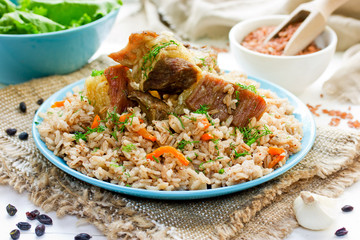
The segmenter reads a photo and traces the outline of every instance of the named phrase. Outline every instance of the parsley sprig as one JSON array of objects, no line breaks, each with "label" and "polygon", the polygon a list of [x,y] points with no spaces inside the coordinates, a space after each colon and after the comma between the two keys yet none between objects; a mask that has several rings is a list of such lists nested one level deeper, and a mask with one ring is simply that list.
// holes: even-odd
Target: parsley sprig
[{"label": "parsley sprig", "polygon": [[75,132],[73,137],[77,143],[82,139],[82,140],[87,141],[87,136],[92,133],[95,132],[101,133],[101,132],[105,131],[106,127],[102,125],[99,125],[98,127],[91,129],[93,128],[87,127],[86,129],[87,131],[85,133],[81,132]]},{"label": "parsley sprig", "polygon": [[[143,61],[141,69],[143,71],[143,75],[147,80],[149,72],[153,69],[152,68],[151,65],[153,60],[154,60],[159,53],[161,49],[165,48],[171,45],[175,45],[178,46],[180,45],[173,40],[168,41],[170,42],[165,42],[163,43],[154,45],[147,54],[143,56]],[[148,65],[148,66],[145,65],[149,64]]]},{"label": "parsley sprig", "polygon": [[199,141],[189,141],[182,139],[184,140],[181,140],[178,144],[177,148],[181,150],[183,150],[187,144],[190,144],[199,143]]},{"label": "parsley sprig", "polygon": [[204,105],[200,105],[200,108],[195,111],[194,113],[203,114],[205,115],[209,122],[213,125],[214,125],[211,118],[208,113],[209,108],[205,103]]},{"label": "parsley sprig", "polygon": [[259,129],[259,127],[248,127],[238,128],[241,133],[242,133],[244,142],[249,146],[254,143],[259,139],[264,136],[271,134],[272,134],[272,130],[271,132],[266,125],[264,125],[264,129]]}]

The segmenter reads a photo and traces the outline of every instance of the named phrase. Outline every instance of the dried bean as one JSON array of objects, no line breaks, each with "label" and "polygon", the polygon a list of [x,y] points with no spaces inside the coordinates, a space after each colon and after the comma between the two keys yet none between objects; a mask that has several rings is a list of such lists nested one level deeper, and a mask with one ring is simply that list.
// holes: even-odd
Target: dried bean
[{"label": "dried bean", "polygon": [[344,212],[351,212],[353,210],[353,206],[347,205],[344,206],[340,209]]},{"label": "dried bean", "polygon": [[26,106],[25,102],[21,102],[19,105],[19,108],[21,112],[25,113],[26,111]]},{"label": "dried bean", "polygon": [[344,227],[339,229],[335,232],[336,237],[337,236],[343,236],[347,234],[348,232]]},{"label": "dried bean", "polygon": [[45,231],[45,225],[43,224],[38,225],[35,229],[35,232],[37,236],[41,236],[44,235]]},{"label": "dried bean", "polygon": [[41,98],[39,99],[38,99],[36,103],[39,105],[43,105],[41,104],[45,101],[43,100],[45,99]]},{"label": "dried bean", "polygon": [[27,132],[23,132],[21,133],[20,133],[18,137],[19,137],[20,140],[27,140],[29,135],[28,134]]},{"label": "dried bean", "polygon": [[17,130],[14,128],[9,128],[5,130],[7,134],[7,135],[12,136],[16,134]]},{"label": "dried bean", "polygon": [[52,220],[48,215],[44,214],[40,214],[37,218],[37,220],[41,223],[45,224],[46,225],[50,225],[54,224],[52,222]]},{"label": "dried bean", "polygon": [[21,230],[29,230],[31,228],[31,224],[30,224],[27,222],[20,222],[15,225]]},{"label": "dried bean", "polygon": [[26,215],[29,220],[33,220],[37,218],[40,214],[41,213],[37,210],[34,210],[30,212],[26,212]]},{"label": "dried bean", "polygon": [[93,237],[86,233],[81,233],[77,235],[76,235],[74,239],[75,240],[88,240]]},{"label": "dried bean", "polygon": [[17,229],[15,229],[11,231],[10,234],[11,238],[14,240],[15,240],[19,239],[20,235],[20,231]]},{"label": "dried bean", "polygon": [[10,216],[14,216],[15,215],[17,211],[16,207],[10,204],[9,203],[6,207],[6,209],[7,211]]}]

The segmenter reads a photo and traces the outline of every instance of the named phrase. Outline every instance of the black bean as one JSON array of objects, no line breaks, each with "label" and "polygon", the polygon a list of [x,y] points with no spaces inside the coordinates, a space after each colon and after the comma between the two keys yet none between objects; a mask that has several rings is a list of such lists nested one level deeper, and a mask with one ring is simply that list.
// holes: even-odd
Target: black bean
[{"label": "black bean", "polygon": [[18,137],[19,137],[20,140],[27,140],[29,135],[28,134],[27,132],[23,132],[21,133],[20,133]]},{"label": "black bean", "polygon": [[11,136],[15,135],[17,131],[17,129],[13,128],[9,128],[5,130],[8,135]]},{"label": "black bean", "polygon": [[26,111],[26,106],[25,102],[21,102],[19,105],[19,108],[21,112],[25,113]]},{"label": "black bean", "polygon": [[38,99],[36,103],[39,105],[40,105],[45,101],[43,100],[45,99],[42,98]]},{"label": "black bean", "polygon": [[335,232],[336,237],[337,236],[343,236],[347,234],[348,232],[344,227],[339,229]]},{"label": "black bean", "polygon": [[44,235],[45,231],[45,225],[41,224],[39,225],[35,228],[35,232],[37,236],[41,236]]},{"label": "black bean", "polygon": [[76,235],[74,239],[75,240],[88,240],[93,237],[86,233],[81,233],[77,235]]},{"label": "black bean", "polygon": [[48,215],[44,214],[40,214],[37,218],[37,220],[41,223],[45,224],[46,225],[52,225],[52,220]]},{"label": "black bean", "polygon": [[9,203],[6,207],[6,209],[7,211],[10,216],[14,216],[15,215],[17,211],[16,207],[10,204]]},{"label": "black bean", "polygon": [[11,231],[10,234],[11,238],[14,240],[15,240],[19,239],[20,235],[20,231],[17,229],[15,229]]},{"label": "black bean", "polygon": [[344,206],[340,209],[344,212],[351,212],[353,210],[353,206],[347,205]]},{"label": "black bean", "polygon": [[31,228],[31,224],[27,222],[20,222],[15,225],[21,230],[29,230]]},{"label": "black bean", "polygon": [[32,220],[37,219],[37,218],[40,214],[41,213],[37,210],[34,210],[30,212],[26,212],[26,215],[29,220]]}]

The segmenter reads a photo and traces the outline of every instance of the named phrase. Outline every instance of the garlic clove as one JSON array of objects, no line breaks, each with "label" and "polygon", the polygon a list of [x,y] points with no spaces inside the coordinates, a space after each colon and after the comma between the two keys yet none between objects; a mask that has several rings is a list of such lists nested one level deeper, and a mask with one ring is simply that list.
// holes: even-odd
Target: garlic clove
[{"label": "garlic clove", "polygon": [[329,227],[333,222],[335,218],[336,204],[335,199],[330,198],[316,194],[306,191],[302,191],[299,196],[295,199],[293,207],[297,221],[303,227],[313,230],[323,230]]}]

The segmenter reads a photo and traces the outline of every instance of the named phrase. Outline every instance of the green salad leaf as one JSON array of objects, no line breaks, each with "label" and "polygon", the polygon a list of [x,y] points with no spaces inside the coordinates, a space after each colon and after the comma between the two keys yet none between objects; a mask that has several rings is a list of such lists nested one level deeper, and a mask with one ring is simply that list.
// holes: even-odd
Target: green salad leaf
[{"label": "green salad leaf", "polygon": [[51,32],[55,31],[64,30],[65,27],[49,19],[39,15],[31,13],[19,11],[7,13],[0,19],[0,34],[33,34]]},{"label": "green salad leaf", "polygon": [[5,13],[14,12],[16,9],[16,5],[9,0],[0,0],[0,19]]},{"label": "green salad leaf", "polygon": [[[122,2],[117,0],[28,0],[24,1],[20,1],[22,6],[31,11],[33,11],[46,17],[67,27],[72,27],[82,25],[96,20],[106,15],[115,9],[119,8]],[[46,12],[42,10],[46,8]],[[40,8],[42,11],[39,11]]]},{"label": "green salad leaf", "polygon": [[87,24],[101,18],[122,5],[122,1],[118,0],[20,0],[20,5],[15,5],[9,0],[0,0],[0,34],[30,34],[50,32],[72,28]]}]

